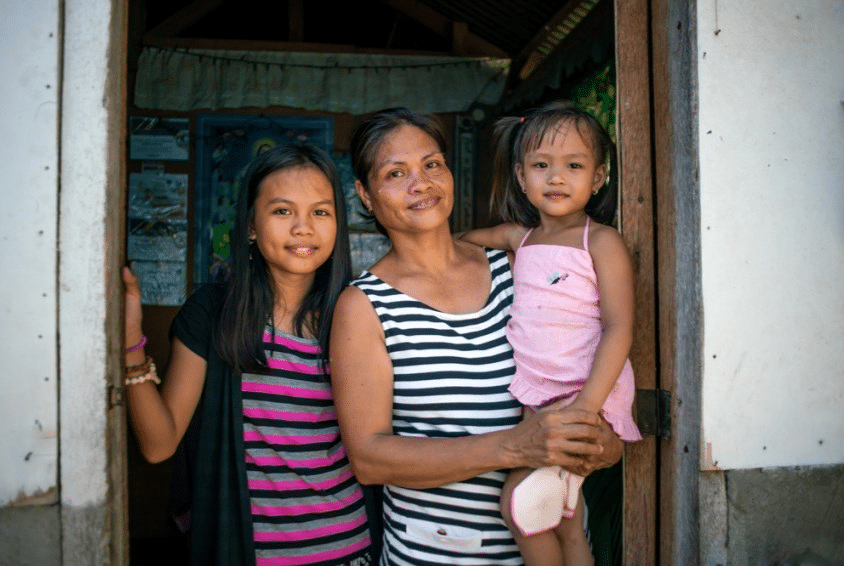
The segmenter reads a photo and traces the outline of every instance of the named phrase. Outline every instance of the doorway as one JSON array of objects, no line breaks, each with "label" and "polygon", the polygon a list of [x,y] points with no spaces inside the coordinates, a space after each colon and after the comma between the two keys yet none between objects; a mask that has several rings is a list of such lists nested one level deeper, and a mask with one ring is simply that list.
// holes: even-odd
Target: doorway
[{"label": "doorway", "polygon": [[[508,107],[477,105],[490,118],[492,112],[511,111],[540,101],[530,95],[540,89],[542,98],[568,92],[565,85],[549,91],[534,72],[543,73],[542,61],[529,60],[538,47],[542,36],[537,30],[518,48],[496,45],[478,28],[464,22],[471,19],[470,2],[371,1],[356,11],[389,23],[385,35],[361,33],[361,28],[352,24],[353,13],[336,14],[339,24],[330,38],[312,36],[308,13],[311,3],[291,1],[274,27],[284,29],[284,42],[237,35],[235,21],[251,9],[241,3],[236,10],[223,0],[167,2],[135,0],[130,4],[129,43],[130,94],[140,49],[149,45],[176,50],[190,46],[208,48],[224,47],[255,50],[277,48],[282,42],[290,49],[321,49],[326,55],[343,49],[392,52],[481,53],[503,56],[513,53],[521,66],[538,65],[507,97]],[[636,266],[637,332],[631,356],[639,389],[658,391],[658,360],[657,297],[651,105],[650,4],[647,0],[614,3],[604,0],[592,2],[586,24],[612,28],[611,54],[603,62],[612,61],[617,96],[615,101],[621,184],[619,227],[632,252]],[[161,556],[144,556],[139,549],[165,545],[172,556],[181,557],[186,548],[183,534],[172,517],[170,483],[173,461],[153,466],[145,463],[129,442],[129,532],[134,542],[132,564],[161,563]],[[657,564],[658,443],[657,436],[650,436],[626,449],[620,490],[624,495],[621,532],[624,564]],[[167,329],[177,310],[176,306],[150,305],[144,308],[145,325],[149,324],[150,351],[164,369],[168,355]],[[198,112],[133,107],[131,94],[127,115],[180,119],[188,117],[192,136]],[[333,113],[335,140],[347,140],[355,118],[349,113]],[[197,165],[190,156],[187,161],[165,162],[161,169],[168,174],[195,175]],[[263,114],[319,116],[325,114],[315,110],[302,111],[285,108],[247,108],[248,113]],[[474,224],[483,223],[487,215],[483,190],[474,194]],[[565,2],[546,15],[544,25],[578,7],[578,2]],[[192,259],[196,234],[190,228],[184,255]],[[144,163],[127,159],[129,173],[141,173]],[[381,36],[379,45],[353,46],[363,36],[373,41]],[[484,187],[489,174],[478,167],[477,184]],[[560,57],[567,47],[551,46],[550,58]],[[190,292],[194,274],[187,268],[185,292]],[[452,129],[460,117],[449,113],[445,119]],[[212,38],[204,35],[211,29],[230,29]],[[580,77],[601,72],[596,64],[592,70],[574,73]],[[193,207],[188,207],[187,223],[193,225]],[[219,110],[220,114],[239,114],[243,110]],[[481,123],[478,144],[486,143]],[[464,14],[453,14],[462,7]]]}]

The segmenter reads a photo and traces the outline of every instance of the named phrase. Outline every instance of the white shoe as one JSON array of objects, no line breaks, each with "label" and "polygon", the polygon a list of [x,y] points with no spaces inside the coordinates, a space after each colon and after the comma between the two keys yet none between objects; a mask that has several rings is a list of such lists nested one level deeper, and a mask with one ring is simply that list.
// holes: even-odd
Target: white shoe
[{"label": "white shoe", "polygon": [[513,491],[511,499],[511,517],[523,536],[529,536],[546,531],[557,526],[564,517],[569,518],[574,514],[580,489],[583,480],[581,476],[570,473],[557,466],[536,469],[519,483]]}]

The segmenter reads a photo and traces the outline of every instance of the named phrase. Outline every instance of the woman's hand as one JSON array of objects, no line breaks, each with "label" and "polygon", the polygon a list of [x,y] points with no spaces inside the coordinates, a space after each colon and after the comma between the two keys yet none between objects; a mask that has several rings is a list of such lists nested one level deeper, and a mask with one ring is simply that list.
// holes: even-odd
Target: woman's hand
[{"label": "woman's hand", "polygon": [[565,400],[551,405],[527,416],[512,432],[517,432],[516,441],[520,446],[514,447],[521,461],[515,465],[535,468],[552,465],[558,465],[571,472],[585,476],[597,469],[611,466],[621,458],[623,444],[607,422],[596,413],[564,406]]},{"label": "woman's hand", "polygon": [[136,277],[129,268],[124,266],[122,269],[122,277],[125,291],[124,298],[125,330],[125,348],[131,348],[140,342],[143,336],[142,327],[141,291]]}]

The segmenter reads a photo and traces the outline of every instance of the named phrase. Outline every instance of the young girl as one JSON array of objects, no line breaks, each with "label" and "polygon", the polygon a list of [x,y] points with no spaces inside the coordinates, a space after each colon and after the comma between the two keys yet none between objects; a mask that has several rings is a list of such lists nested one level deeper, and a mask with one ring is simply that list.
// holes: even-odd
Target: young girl
[{"label": "young girl", "polygon": [[[626,246],[617,231],[607,225],[615,215],[616,181],[607,182],[613,147],[608,135],[592,116],[567,105],[554,102],[522,118],[504,118],[497,123],[494,138],[494,173],[492,203],[506,224],[465,233],[462,238],[480,245],[514,251],[514,300],[506,333],[514,350],[516,371],[510,390],[529,412],[559,400],[567,407],[600,413],[613,427],[623,441],[633,441],[642,438],[630,414],[635,389],[632,370],[627,357],[632,341],[634,303],[632,266]],[[590,565],[594,562],[583,528],[583,500],[580,490],[583,478],[557,467],[534,470],[518,469],[510,473],[502,495],[502,509],[527,565]]]},{"label": "young girl", "polygon": [[337,297],[350,278],[350,259],[342,188],[330,157],[316,147],[287,145],[263,153],[249,165],[241,191],[231,245],[232,271],[227,285],[201,287],[180,310],[171,327],[172,353],[167,373],[159,391],[155,365],[144,353],[146,338],[142,335],[140,292],[135,276],[125,267],[127,392],[131,422],[144,457],[155,463],[172,456],[193,418],[196,437],[188,456],[192,463],[191,556],[192,564],[368,565],[370,541],[362,490],[351,471],[339,434],[327,372],[329,326]]}]

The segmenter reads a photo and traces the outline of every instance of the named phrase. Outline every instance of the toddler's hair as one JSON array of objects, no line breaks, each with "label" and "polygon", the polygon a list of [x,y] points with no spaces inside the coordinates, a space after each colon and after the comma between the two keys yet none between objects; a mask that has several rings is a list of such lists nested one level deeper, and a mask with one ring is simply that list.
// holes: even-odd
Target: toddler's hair
[{"label": "toddler's hair", "polygon": [[537,148],[546,134],[559,123],[574,124],[584,141],[592,147],[597,164],[605,163],[608,167],[608,182],[588,202],[585,208],[586,213],[595,220],[604,224],[614,223],[617,206],[617,185],[616,148],[607,132],[593,116],[565,101],[557,101],[545,105],[528,113],[523,117],[507,117],[497,120],[492,137],[493,155],[492,187],[490,205],[491,214],[497,214],[505,222],[513,222],[528,227],[538,226],[540,222],[539,212],[529,201],[519,185],[516,175],[516,165],[521,162],[527,153]]}]

